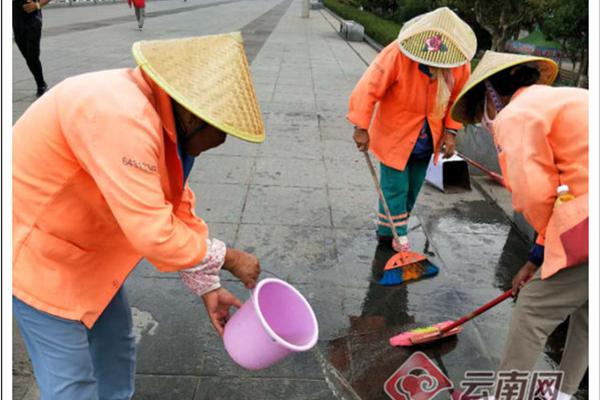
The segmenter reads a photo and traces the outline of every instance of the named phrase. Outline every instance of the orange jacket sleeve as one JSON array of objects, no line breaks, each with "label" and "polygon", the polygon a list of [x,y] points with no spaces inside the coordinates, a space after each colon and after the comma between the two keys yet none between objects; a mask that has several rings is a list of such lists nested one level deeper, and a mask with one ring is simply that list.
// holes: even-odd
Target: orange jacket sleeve
[{"label": "orange jacket sleeve", "polygon": [[463,66],[457,69],[456,73],[454,74],[455,82],[453,86],[448,105],[446,109],[446,115],[444,119],[444,126],[445,128],[458,130],[462,128],[463,125],[459,122],[455,121],[451,116],[451,112],[450,111],[457,97],[468,80],[470,76],[471,72],[471,67],[469,62]]},{"label": "orange jacket sleeve", "polygon": [[519,112],[514,112],[509,115],[500,115],[494,125],[498,142],[504,155],[506,171],[502,171],[509,179],[512,192],[512,200],[514,209],[522,214],[538,233],[540,237],[537,243],[542,244],[548,222],[552,214],[556,195],[556,189],[559,185],[559,174],[554,162],[553,152],[547,137],[550,131],[550,123],[533,111],[523,110]]},{"label": "orange jacket sleeve", "polygon": [[394,41],[380,52],[365,72],[353,90],[349,100],[349,111],[347,115],[348,120],[355,125],[368,130],[375,105],[383,97],[390,86],[394,83],[398,76],[398,72],[399,64],[398,59],[400,51],[396,41]]},{"label": "orange jacket sleeve", "polygon": [[154,108],[147,102],[143,107],[133,103],[130,108],[121,107],[118,113],[114,113],[115,107],[104,107],[98,100],[88,99],[98,104],[91,105],[83,101],[61,110],[61,122],[66,140],[83,169],[93,178],[122,230],[134,248],[161,271],[173,271],[194,266],[205,257],[208,228],[183,210],[191,204],[189,193],[185,196],[187,203],[181,205],[182,210],[174,213],[173,206],[165,197],[157,167],[161,154],[162,127],[148,121],[156,121]]},{"label": "orange jacket sleeve", "polygon": [[175,215],[187,225],[197,231],[206,230],[208,229],[204,221],[195,214],[195,195],[187,183],[186,183],[181,201],[178,207],[175,212]]}]

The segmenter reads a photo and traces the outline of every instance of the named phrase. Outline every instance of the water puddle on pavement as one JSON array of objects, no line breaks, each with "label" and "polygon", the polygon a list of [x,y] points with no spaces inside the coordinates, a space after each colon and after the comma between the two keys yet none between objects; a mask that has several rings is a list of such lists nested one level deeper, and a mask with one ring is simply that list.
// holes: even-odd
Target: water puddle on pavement
[{"label": "water puddle on pavement", "polygon": [[[424,352],[436,366],[458,386],[467,370],[495,371],[502,354],[512,307],[509,300],[468,324],[460,335],[423,346],[407,348],[393,348],[387,343],[390,337],[406,330],[450,319],[455,319],[494,298],[510,287],[513,276],[526,259],[528,244],[492,204],[478,202],[460,202],[450,209],[434,211],[426,209],[426,218],[420,217],[422,227],[415,226],[413,249],[426,253],[429,259],[440,267],[440,274],[433,278],[394,287],[383,287],[376,283],[382,275],[385,264],[395,251],[382,244],[376,247],[371,267],[371,275],[361,302],[350,308],[346,316],[348,324],[336,337],[321,343],[319,350],[315,350],[315,355],[322,367],[324,376],[336,399],[389,399],[383,389],[385,382],[416,350]],[[537,368],[553,369],[560,358],[566,330],[563,323],[550,338]],[[435,398],[451,398],[453,391]]]}]

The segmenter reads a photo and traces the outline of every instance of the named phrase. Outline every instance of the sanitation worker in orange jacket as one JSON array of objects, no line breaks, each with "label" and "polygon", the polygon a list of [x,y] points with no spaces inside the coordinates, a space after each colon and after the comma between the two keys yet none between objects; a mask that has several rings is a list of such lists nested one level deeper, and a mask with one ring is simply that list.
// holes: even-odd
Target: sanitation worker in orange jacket
[{"label": "sanitation worker in orange jacket", "polygon": [[564,374],[558,399],[569,399],[576,392],[588,366],[588,118],[588,93],[584,89],[546,86],[554,81],[557,74],[557,65],[548,59],[487,51],[451,111],[454,118],[465,123],[482,122],[493,135],[504,177],[512,193],[514,210],[521,212],[538,233],[538,240],[530,252],[529,259],[513,280],[513,292],[518,298],[512,317],[505,353],[499,369],[503,371],[516,370],[531,372],[548,336],[569,316],[569,328],[560,368]]},{"label": "sanitation worker in orange jacket", "polygon": [[13,128],[13,311],[30,355],[42,399],[127,399],[133,396],[135,371],[135,350],[130,309],[122,285],[140,259],[144,256],[161,271],[178,271],[186,285],[202,298],[213,326],[221,334],[231,306],[240,307],[240,301],[219,285],[219,270],[224,267],[250,288],[254,286],[260,270],[257,258],[209,237],[208,227],[194,212],[194,195],[186,181],[196,156],[223,143],[228,134],[253,142],[264,140],[264,130],[240,35],[236,33],[204,37],[134,43],[133,54],[140,67],[96,72],[70,78],[57,85],[27,110]]},{"label": "sanitation worker in orange jacket", "polygon": [[410,251],[407,236],[408,220],[423,182],[432,154],[436,163],[440,149],[444,148],[444,156],[449,157],[454,153],[455,135],[462,125],[451,118],[449,111],[456,97],[469,77],[471,60],[476,50],[476,38],[470,27],[448,8],[444,7],[414,18],[403,25],[398,38],[381,51],[358,82],[351,95],[347,117],[355,126],[354,139],[360,151],[372,151],[380,161],[382,190],[391,212],[392,221],[388,221],[380,201],[377,230],[379,242],[392,242],[392,226],[398,231],[400,243],[392,243],[397,251]]}]

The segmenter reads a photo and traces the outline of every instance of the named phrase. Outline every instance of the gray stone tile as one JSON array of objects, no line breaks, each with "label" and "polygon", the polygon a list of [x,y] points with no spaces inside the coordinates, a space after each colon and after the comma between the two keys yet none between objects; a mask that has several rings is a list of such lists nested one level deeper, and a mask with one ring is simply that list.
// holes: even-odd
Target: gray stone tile
[{"label": "gray stone tile", "polygon": [[251,157],[256,155],[261,144],[252,143],[242,140],[230,135],[228,135],[225,143],[218,147],[207,152],[206,154],[215,155],[225,155],[242,156]]},{"label": "gray stone tile", "polygon": [[227,184],[205,183],[191,183],[190,186],[195,192],[196,196],[196,214],[210,224],[215,222],[234,223],[240,223],[243,206],[247,191],[247,186],[243,184]]},{"label": "gray stone tile", "polygon": [[322,187],[326,184],[325,165],[322,160],[314,160],[275,158],[262,158],[257,161],[256,172],[253,181],[254,184],[297,187]]},{"label": "gray stone tile", "polygon": [[336,258],[334,237],[332,231],[327,228],[313,228],[298,226],[259,225],[251,224],[243,224],[240,228],[238,243],[238,247],[255,254],[259,257],[265,278],[274,275],[282,279],[297,283],[304,283],[327,279],[334,282],[336,277],[333,272],[333,268]]},{"label": "gray stone tile", "polygon": [[329,197],[331,202],[334,226],[337,228],[351,228],[360,229],[375,228],[375,224],[378,201],[378,198],[375,189],[332,189],[329,190]]},{"label": "gray stone tile", "polygon": [[297,135],[293,136],[274,136],[269,138],[261,147],[259,153],[261,157],[273,157],[281,159],[298,159],[319,160],[323,158],[320,143],[316,137],[310,136],[310,132],[305,132],[299,131]]},{"label": "gray stone tile", "polygon": [[[270,122],[267,126],[267,132],[268,138],[263,145],[267,144],[274,138],[290,138],[301,143],[306,142],[318,146],[312,151],[315,152],[320,153],[320,145],[313,142],[321,140],[321,134],[315,117],[313,122],[297,122],[291,118],[287,124],[276,122]],[[280,144],[280,141],[276,141],[272,146],[276,146]]]},{"label": "gray stone tile", "polygon": [[323,140],[323,146],[324,158],[327,160],[340,160],[356,162],[357,161],[361,161],[365,162],[363,153],[358,150],[354,141],[352,138],[352,132],[349,128],[346,132],[347,134],[345,140]]},{"label": "gray stone tile", "polygon": [[201,189],[203,183],[229,183],[233,184],[248,183],[253,170],[253,165],[256,160],[252,157],[222,155],[207,154],[205,155],[200,155],[196,160],[193,168],[188,178],[190,183]]},{"label": "gray stone tile", "polygon": [[255,371],[247,370],[239,366],[230,358],[221,342],[220,338],[213,337],[206,342],[206,346],[213,349],[206,354],[206,358],[202,372],[202,376],[241,377],[258,377],[281,378],[310,379],[322,379],[323,377],[321,372],[320,365],[311,351],[298,353],[291,355],[277,364],[263,370]]},{"label": "gray stone tile", "polygon": [[326,113],[321,113],[319,117],[319,122],[322,138],[325,140],[331,140],[352,141],[353,127],[351,123],[345,118],[345,113],[340,114]]},{"label": "gray stone tile", "polygon": [[314,113],[317,110],[315,102],[302,102],[298,101],[290,102],[282,102],[272,101],[272,102],[261,104],[261,110],[269,112],[287,112],[291,110],[296,110],[299,112],[303,112],[305,113],[310,112]]},{"label": "gray stone tile", "polygon": [[13,392],[12,398],[15,400],[23,400],[34,384],[35,386],[35,381],[33,375],[19,375],[13,373],[12,378],[12,394]]},{"label": "gray stone tile", "polygon": [[145,374],[198,375],[202,369],[204,346],[207,335],[215,335],[212,331],[201,300],[188,289],[181,281],[173,279],[141,278],[127,279],[125,288],[130,304],[137,312],[144,316],[144,322],[153,320],[156,324],[153,330],[142,330],[142,335],[137,347],[137,373]]},{"label": "gray stone tile", "polygon": [[321,227],[330,227],[331,223],[328,200],[324,188],[292,188],[251,186],[248,198],[242,219],[243,223],[259,223],[267,225],[291,225]]},{"label": "gray stone tile", "polygon": [[269,125],[274,125],[280,127],[287,127],[295,131],[300,129],[305,130],[309,130],[318,129],[319,126],[316,113],[312,111],[306,112],[298,110],[288,109],[290,110],[278,111],[270,111],[265,113],[268,117]]},{"label": "gray stone tile", "polygon": [[174,376],[152,375],[138,375],[136,377],[136,391],[133,400],[192,400],[200,378],[188,376]]},{"label": "gray stone tile", "polygon": [[335,397],[330,391],[325,381],[256,378],[220,377],[206,377],[201,380],[195,400],[238,399],[244,399],[253,400],[257,399],[266,400],[279,400],[284,398],[291,400],[324,400],[335,399]]},{"label": "gray stone tile", "polygon": [[272,101],[276,103],[287,104],[301,104],[312,107],[315,107],[315,98],[313,93],[308,93],[280,91],[276,89],[273,96]]},{"label": "gray stone tile", "polygon": [[364,188],[373,187],[373,182],[368,170],[366,163],[366,161],[362,160],[346,161],[348,160],[325,160],[327,171],[328,184],[330,188]]}]

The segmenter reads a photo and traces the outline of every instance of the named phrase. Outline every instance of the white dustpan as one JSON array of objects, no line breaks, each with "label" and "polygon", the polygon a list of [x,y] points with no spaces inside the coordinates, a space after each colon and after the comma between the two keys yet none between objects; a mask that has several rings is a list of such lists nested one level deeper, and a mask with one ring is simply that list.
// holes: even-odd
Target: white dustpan
[{"label": "white dustpan", "polygon": [[456,154],[445,160],[440,153],[437,166],[433,162],[434,157],[432,155],[426,174],[426,181],[443,192],[448,193],[453,193],[471,190],[470,180],[470,176],[467,162],[462,158]]}]

